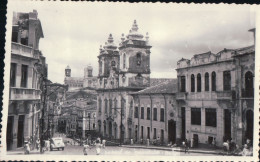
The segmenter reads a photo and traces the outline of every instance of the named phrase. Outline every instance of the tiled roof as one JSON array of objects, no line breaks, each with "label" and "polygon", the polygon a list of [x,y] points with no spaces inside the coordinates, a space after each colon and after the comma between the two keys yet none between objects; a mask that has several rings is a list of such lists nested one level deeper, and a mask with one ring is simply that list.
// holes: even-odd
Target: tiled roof
[{"label": "tiled roof", "polygon": [[171,79],[167,81],[165,81],[163,82],[154,86],[149,87],[143,90],[133,93],[131,94],[172,94],[177,92],[178,90],[177,83],[177,79]]},{"label": "tiled roof", "polygon": [[247,53],[251,53],[255,52],[255,46],[253,45],[251,46],[250,46],[242,48],[236,49],[233,53],[234,56],[242,55]]},{"label": "tiled roof", "polygon": [[150,78],[150,87],[155,86],[159,84],[163,83],[167,81],[173,81],[177,79],[165,78]]}]

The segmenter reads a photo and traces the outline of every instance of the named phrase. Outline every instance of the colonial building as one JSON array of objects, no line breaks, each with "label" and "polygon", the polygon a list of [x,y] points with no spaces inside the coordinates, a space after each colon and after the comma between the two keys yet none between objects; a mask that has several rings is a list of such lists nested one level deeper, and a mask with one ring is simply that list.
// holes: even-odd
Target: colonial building
[{"label": "colonial building", "polygon": [[73,136],[77,136],[84,137],[91,132],[96,131],[96,118],[97,102],[96,100],[97,96],[95,91],[93,90],[84,90],[80,90],[73,93],[71,91],[68,95],[67,93],[66,99],[63,104],[61,110],[61,114],[58,120],[58,130],[61,132],[69,134]]},{"label": "colonial building", "polygon": [[216,54],[209,52],[194,55],[190,60],[182,58],[177,64],[178,86],[178,92],[176,96],[178,103],[179,110],[183,116],[183,122],[184,122],[182,134],[183,138],[191,139],[191,138],[200,143],[211,144],[214,138],[217,145],[222,147],[222,143],[228,139],[233,139],[237,144],[242,145],[246,139],[253,139],[253,127],[254,97],[254,85],[255,63],[255,45],[243,48],[235,49],[224,49]]},{"label": "colonial building", "polygon": [[69,92],[71,90],[76,90],[85,87],[94,88],[94,90],[97,86],[97,77],[93,76],[93,67],[90,65],[89,65],[85,68],[84,69],[84,77],[72,77],[71,74],[71,69],[68,65],[65,70],[65,75],[64,84],[69,86],[68,87]]},{"label": "colonial building", "polygon": [[[125,38],[123,33],[119,46],[115,45],[112,35],[110,33],[108,40],[103,47],[101,45],[99,56],[98,55],[99,63],[98,88],[97,90],[98,94],[98,109],[97,113],[98,123],[98,131],[102,133],[106,137],[118,139],[121,137],[124,141],[128,141],[132,137],[134,132],[133,117],[132,115],[134,103],[133,98],[129,93],[138,91],[150,86],[150,51],[151,47],[148,41],[148,33],[145,40],[144,36],[138,32],[138,27],[135,20],[129,33]],[[120,128],[121,122],[123,127]]]},{"label": "colonial building", "polygon": [[182,123],[181,112],[179,112],[178,105],[176,102],[176,93],[178,92],[177,79],[171,79],[173,80],[166,81],[160,84],[153,86],[149,87],[145,89],[131,94],[134,99],[133,126],[134,124],[134,136],[130,136],[129,138],[133,138],[135,143],[143,143],[147,141],[148,138],[150,142],[158,142],[161,144],[166,144],[170,143],[174,144],[179,142],[181,138]]},{"label": "colonial building", "polygon": [[[41,81],[41,77],[47,77],[47,65],[45,62],[45,58],[39,49],[39,42],[40,38],[43,38],[43,33],[42,29],[41,22],[38,18],[38,13],[34,9],[33,12],[25,13],[14,13],[13,18],[12,34],[11,55],[10,82],[10,91],[8,113],[7,131],[6,135],[7,150],[11,150],[16,148],[23,147],[24,141],[26,139],[32,138],[34,142],[39,136],[38,128],[39,128],[40,109],[41,89],[40,91]],[[41,70],[35,65],[41,65]]]}]

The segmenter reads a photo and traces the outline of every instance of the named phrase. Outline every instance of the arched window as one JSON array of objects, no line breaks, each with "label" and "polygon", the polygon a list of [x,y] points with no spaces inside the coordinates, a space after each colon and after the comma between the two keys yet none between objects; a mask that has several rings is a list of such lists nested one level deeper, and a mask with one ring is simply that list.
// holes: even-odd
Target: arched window
[{"label": "arched window", "polygon": [[123,57],[123,68],[126,68],[126,56],[124,52]]},{"label": "arched window", "polygon": [[216,91],[216,73],[213,71],[211,75],[211,85],[212,85],[211,89],[212,91]]},{"label": "arched window", "polygon": [[186,80],[185,76],[181,76],[180,79],[180,92],[186,92]]},{"label": "arched window", "polygon": [[116,115],[118,110],[116,109],[118,108],[117,105],[117,99],[115,97],[114,102],[114,114]]},{"label": "arched window", "polygon": [[112,99],[110,99],[109,102],[109,113],[111,116],[112,112]]},{"label": "arched window", "polygon": [[140,66],[141,64],[141,54],[139,53],[138,52],[136,56],[137,58],[137,65]]},{"label": "arched window", "polygon": [[115,61],[112,61],[111,64],[112,67],[115,67],[116,64]]},{"label": "arched window", "polygon": [[107,113],[107,109],[108,105],[107,101],[109,100],[105,99],[105,113]]},{"label": "arched window", "polygon": [[205,91],[209,91],[209,73],[205,73]]},{"label": "arched window", "polygon": [[195,78],[193,73],[191,76],[191,92],[195,92]]},{"label": "arched window", "polygon": [[201,74],[199,74],[201,73],[197,74],[197,92],[201,92]]},{"label": "arched window", "polygon": [[245,94],[246,96],[244,97],[253,97],[254,93],[254,89],[253,84],[254,86],[253,79],[253,75],[249,70],[247,73],[246,71],[245,78]]}]

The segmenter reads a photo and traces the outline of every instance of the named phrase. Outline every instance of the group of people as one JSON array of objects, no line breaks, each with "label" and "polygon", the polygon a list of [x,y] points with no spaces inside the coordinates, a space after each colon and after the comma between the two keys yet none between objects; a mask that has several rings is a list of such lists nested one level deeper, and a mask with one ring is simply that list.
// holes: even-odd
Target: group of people
[{"label": "group of people", "polygon": [[86,140],[84,143],[83,147],[83,151],[84,155],[88,155],[88,151],[94,147],[95,147],[96,151],[96,155],[100,155],[101,151],[101,148],[105,148],[106,142],[106,141],[105,139],[103,139],[101,144],[101,140],[98,136],[98,138],[92,142],[89,141],[91,140]]},{"label": "group of people", "polygon": [[253,151],[252,142],[250,139],[247,139],[245,144],[244,144],[242,149],[240,148],[238,144],[237,144],[231,139],[223,143],[223,150],[229,154],[237,155],[246,156],[251,156],[253,155]]}]

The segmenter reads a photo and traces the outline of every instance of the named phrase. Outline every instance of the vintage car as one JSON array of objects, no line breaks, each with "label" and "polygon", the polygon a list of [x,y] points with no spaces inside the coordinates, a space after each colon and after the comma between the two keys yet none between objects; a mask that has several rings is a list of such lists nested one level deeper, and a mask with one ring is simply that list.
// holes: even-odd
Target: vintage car
[{"label": "vintage car", "polygon": [[55,137],[57,138],[52,138],[50,141],[51,145],[50,148],[51,152],[53,149],[57,149],[60,150],[60,149],[64,150],[65,145],[62,138],[60,137]]}]

